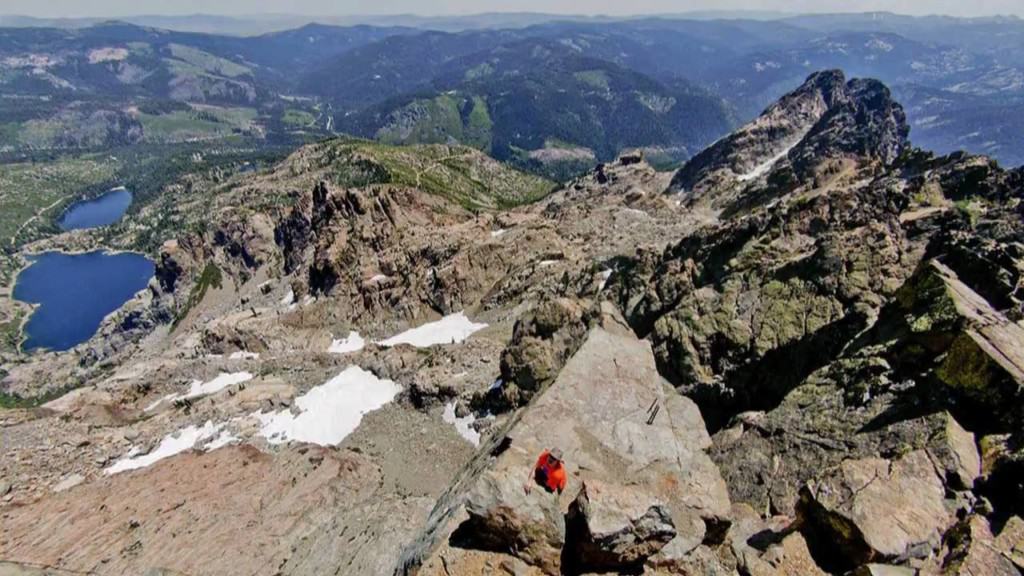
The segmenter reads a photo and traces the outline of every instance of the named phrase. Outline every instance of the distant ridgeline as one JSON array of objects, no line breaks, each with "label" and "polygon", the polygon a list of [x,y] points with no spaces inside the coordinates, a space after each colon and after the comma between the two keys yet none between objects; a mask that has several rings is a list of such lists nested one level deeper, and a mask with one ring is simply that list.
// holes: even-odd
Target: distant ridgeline
[{"label": "distant ridgeline", "polygon": [[[656,165],[671,166],[687,159],[747,119],[816,70],[839,67],[852,76],[874,77],[887,82],[905,105],[916,144],[942,152],[960,148],[992,155],[1009,166],[1024,162],[1024,113],[1024,23],[1017,19],[916,18],[877,14],[796,17],[772,20],[656,19],[557,21],[539,14],[532,18],[483,17],[463,20],[377,19],[380,25],[347,27],[316,24],[251,37],[166,31],[110,21],[77,28],[6,28],[0,42],[0,154],[41,150],[96,149],[142,143],[158,145],[212,140],[234,146],[247,142],[297,142],[340,131],[393,143],[464,143],[534,171],[561,178],[632,148],[641,148]],[[186,24],[167,19],[166,24],[213,31],[201,18]],[[224,29],[251,29],[255,23],[225,19]],[[410,25],[457,31],[425,30]]]}]

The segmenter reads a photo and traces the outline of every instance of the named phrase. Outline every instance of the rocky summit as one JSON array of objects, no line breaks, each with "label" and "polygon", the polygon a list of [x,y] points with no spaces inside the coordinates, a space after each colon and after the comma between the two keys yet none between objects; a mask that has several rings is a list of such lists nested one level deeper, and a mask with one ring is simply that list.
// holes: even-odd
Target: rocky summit
[{"label": "rocky summit", "polygon": [[[20,394],[65,391],[44,405],[1,411],[0,574],[360,574],[444,576],[485,574],[890,575],[1021,575],[1024,567],[1024,173],[964,152],[940,157],[913,147],[903,108],[880,82],[823,71],[672,173],[658,172],[633,152],[558,187],[500,164],[474,149],[451,145],[396,147],[342,138],[305,146],[273,167],[229,178],[190,181],[181,198],[202,207],[177,240],[164,244],[149,288],[105,321],[97,337],[69,352],[42,356],[10,368],[2,388]],[[531,481],[538,455],[553,447],[565,454],[566,490],[550,493]]]}]

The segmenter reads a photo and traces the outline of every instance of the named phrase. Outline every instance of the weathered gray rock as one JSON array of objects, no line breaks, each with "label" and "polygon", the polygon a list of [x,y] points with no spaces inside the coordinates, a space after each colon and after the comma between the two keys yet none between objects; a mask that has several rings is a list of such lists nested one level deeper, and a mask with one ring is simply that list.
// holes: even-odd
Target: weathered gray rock
[{"label": "weathered gray rock", "polygon": [[995,548],[1004,554],[1019,570],[1024,571],[1024,520],[1017,516],[1013,516],[1005,524],[994,541]]},{"label": "weathered gray rock", "polygon": [[558,498],[539,489],[528,494],[523,487],[525,473],[518,475],[485,473],[465,502],[469,518],[460,529],[456,539],[478,548],[508,552],[550,574],[557,574],[561,563],[561,551],[565,541],[565,520],[558,506]]},{"label": "weathered gray rock", "polygon": [[59,576],[61,571],[57,569],[35,567],[17,563],[4,561],[0,561],[0,576]]},{"label": "weathered gray rock", "polygon": [[85,477],[79,473],[76,473],[69,475],[53,486],[53,492],[62,492],[75,487],[81,484],[85,481]]},{"label": "weathered gray rock", "polygon": [[824,576],[828,574],[818,566],[812,557],[805,539],[799,532],[794,532],[785,536],[780,543],[769,547],[759,558],[755,559],[748,557],[745,566],[746,571],[752,576]]},{"label": "weathered gray rock", "polygon": [[994,538],[987,520],[980,516],[974,515],[954,526],[946,536],[946,553],[944,557],[943,574],[950,576],[972,576],[976,575],[997,576],[1019,576],[1019,572],[1012,561],[995,545]]},{"label": "weathered gray rock", "polygon": [[840,466],[827,472],[802,492],[802,511],[808,524],[820,541],[853,566],[875,561],[926,556],[939,548],[943,535],[955,520],[945,501],[945,487],[926,451],[918,450],[892,461],[876,458],[844,461]]},{"label": "weathered gray rock", "polygon": [[947,482],[959,489],[971,489],[981,472],[981,459],[973,434],[963,429],[949,413],[943,415],[945,423],[941,436],[934,441],[939,445],[932,449],[932,453],[944,466]]},{"label": "weathered gray rock", "polygon": [[621,570],[638,566],[660,550],[677,535],[669,509],[654,496],[636,488],[592,480],[585,483],[569,509],[567,520],[567,558],[573,567],[583,571],[602,571]]}]

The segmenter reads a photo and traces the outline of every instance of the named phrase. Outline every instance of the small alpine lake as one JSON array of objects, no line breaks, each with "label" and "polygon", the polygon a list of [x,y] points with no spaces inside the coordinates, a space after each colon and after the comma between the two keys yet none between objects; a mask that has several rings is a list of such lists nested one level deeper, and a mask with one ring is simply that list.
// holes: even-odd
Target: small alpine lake
[{"label": "small alpine lake", "polygon": [[91,338],[107,315],[119,308],[135,294],[147,285],[154,272],[154,263],[144,256],[134,253],[112,253],[100,251],[78,254],[48,252],[30,257],[31,264],[19,274],[13,293],[14,299],[38,305],[24,326],[25,341],[22,348],[27,351],[43,348],[55,351],[67,350]]},{"label": "small alpine lake", "polygon": [[77,202],[73,204],[64,212],[59,221],[60,228],[66,231],[92,228],[111,225],[121,219],[133,201],[133,194],[122,186],[111,190],[96,198]]}]

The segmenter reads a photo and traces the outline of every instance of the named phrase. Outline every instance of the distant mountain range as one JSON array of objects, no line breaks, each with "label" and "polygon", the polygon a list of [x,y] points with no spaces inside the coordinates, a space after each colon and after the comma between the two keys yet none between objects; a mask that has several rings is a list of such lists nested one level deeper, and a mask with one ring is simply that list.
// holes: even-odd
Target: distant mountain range
[{"label": "distant mountain range", "polygon": [[[905,102],[915,144],[944,153],[959,148],[992,155],[1010,166],[1024,163],[1024,144],[1015,126],[1024,111],[1024,21],[1011,17],[966,19],[875,14],[858,15],[750,15],[737,19],[715,19],[716,14],[632,19],[558,17],[541,14],[489,14],[455,18],[379,17],[373,25],[337,26],[320,23],[243,37],[263,26],[299,25],[307,18],[140,17],[128,22],[46,21],[3,16],[0,35],[0,151],[77,147],[92,148],[135,141],[173,141],[235,136],[263,139],[297,132],[322,135],[342,131],[395,143],[462,142],[553,176],[634,148],[644,148],[656,162],[668,165],[684,160],[751,117],[817,70],[839,68],[851,76],[879,78]],[[162,30],[178,26],[217,34]]]}]

